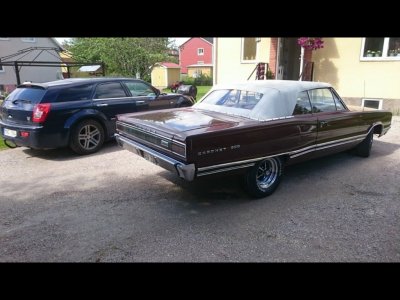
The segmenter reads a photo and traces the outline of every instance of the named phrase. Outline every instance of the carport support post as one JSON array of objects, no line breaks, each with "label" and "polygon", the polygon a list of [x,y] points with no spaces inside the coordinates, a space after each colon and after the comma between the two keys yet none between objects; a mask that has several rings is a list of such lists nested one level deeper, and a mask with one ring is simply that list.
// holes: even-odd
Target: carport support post
[{"label": "carport support post", "polygon": [[70,69],[70,68],[67,64],[67,70],[68,78],[71,78]]},{"label": "carport support post", "polygon": [[104,78],[105,76],[105,63],[103,62],[101,63],[102,69],[102,74]]},{"label": "carport support post", "polygon": [[15,74],[16,72],[17,85],[20,85],[21,84],[20,79],[18,66],[18,62],[16,61],[14,62]]}]

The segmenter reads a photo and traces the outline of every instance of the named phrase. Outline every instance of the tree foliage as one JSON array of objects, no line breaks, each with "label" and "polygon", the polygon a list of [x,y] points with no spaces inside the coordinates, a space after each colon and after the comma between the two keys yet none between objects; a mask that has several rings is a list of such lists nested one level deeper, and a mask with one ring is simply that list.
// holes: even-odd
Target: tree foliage
[{"label": "tree foliage", "polygon": [[149,78],[150,73],[155,63],[168,60],[168,49],[169,43],[168,38],[146,38],[142,37],[140,38],[74,38],[69,44],[69,50],[75,60],[79,62],[98,61],[103,61],[106,66],[107,74],[134,77],[139,74],[142,79]]}]

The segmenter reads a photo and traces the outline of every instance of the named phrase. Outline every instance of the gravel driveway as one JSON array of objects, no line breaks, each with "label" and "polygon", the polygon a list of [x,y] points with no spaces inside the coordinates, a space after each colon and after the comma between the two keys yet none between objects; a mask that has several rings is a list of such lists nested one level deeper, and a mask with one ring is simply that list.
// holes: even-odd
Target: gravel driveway
[{"label": "gravel driveway", "polygon": [[400,117],[394,117],[392,128],[385,137],[375,139],[371,156],[366,159],[343,153],[288,167],[280,187],[272,196],[259,200],[251,200],[242,189],[240,177],[204,178],[189,184],[166,171],[118,147],[112,142],[94,156],[78,157],[67,149],[44,151],[34,151],[27,148],[0,151],[0,261],[56,262],[175,261],[181,262],[230,261],[284,262],[289,261],[368,261],[391,262],[400,260]]}]

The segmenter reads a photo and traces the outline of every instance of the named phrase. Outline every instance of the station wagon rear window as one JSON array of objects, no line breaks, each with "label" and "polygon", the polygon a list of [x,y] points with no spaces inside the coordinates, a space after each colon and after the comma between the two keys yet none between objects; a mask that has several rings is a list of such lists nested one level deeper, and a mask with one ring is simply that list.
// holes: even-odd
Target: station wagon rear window
[{"label": "station wagon rear window", "polygon": [[16,103],[19,102],[23,102],[31,104],[36,104],[40,102],[43,98],[43,97],[46,93],[46,90],[42,88],[38,87],[22,87],[15,89],[5,100],[5,102],[12,102]]}]

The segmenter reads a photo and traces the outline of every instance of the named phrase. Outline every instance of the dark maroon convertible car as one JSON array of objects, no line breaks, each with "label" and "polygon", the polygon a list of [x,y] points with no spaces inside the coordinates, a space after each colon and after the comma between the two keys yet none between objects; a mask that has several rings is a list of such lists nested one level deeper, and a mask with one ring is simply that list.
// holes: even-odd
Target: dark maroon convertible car
[{"label": "dark maroon convertible car", "polygon": [[119,145],[176,174],[183,179],[191,181],[198,177],[222,172],[243,171],[247,190],[253,197],[264,197],[270,195],[279,184],[284,166],[317,157],[351,149],[360,156],[369,157],[374,134],[382,136],[390,129],[392,114],[386,111],[350,111],[330,84],[318,82],[267,80],[269,81],[249,81],[244,83],[216,86],[197,103],[194,107],[118,115],[116,137]]}]

